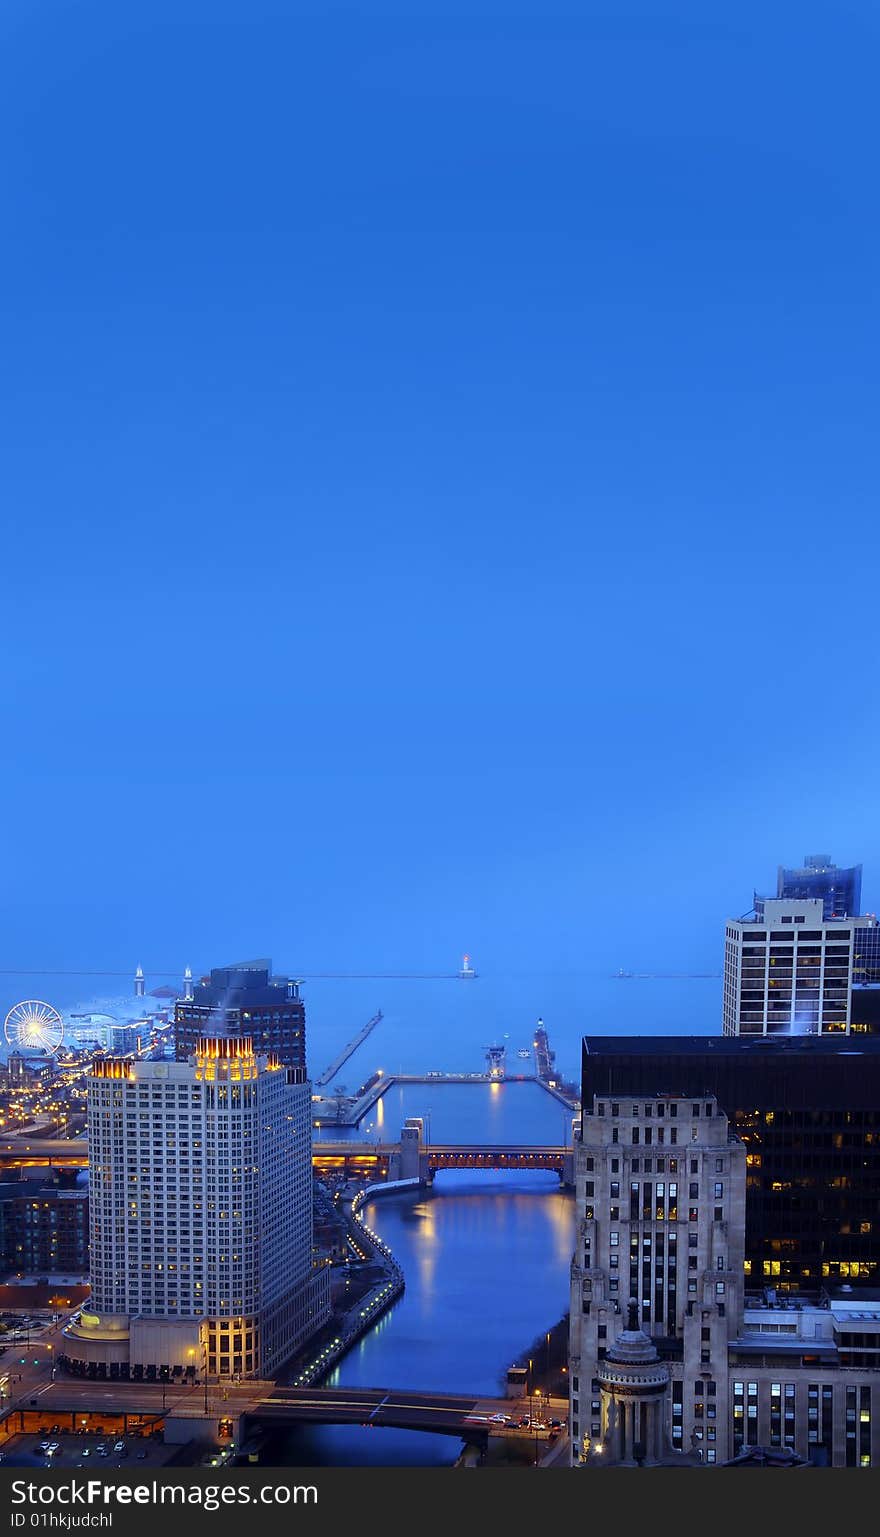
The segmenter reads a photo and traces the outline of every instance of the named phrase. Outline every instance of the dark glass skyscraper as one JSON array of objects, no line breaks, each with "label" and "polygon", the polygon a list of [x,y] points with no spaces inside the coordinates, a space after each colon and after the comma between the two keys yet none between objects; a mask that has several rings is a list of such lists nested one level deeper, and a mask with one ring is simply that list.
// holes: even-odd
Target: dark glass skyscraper
[{"label": "dark glass skyscraper", "polygon": [[778,868],[776,897],[790,899],[822,899],[824,920],[859,916],[861,912],[861,893],[862,865],[842,869],[836,866],[827,854],[805,855],[803,869]]},{"label": "dark glass skyscraper", "polygon": [[175,1054],[178,1061],[186,1061],[195,1051],[199,1038],[220,1034],[250,1037],[256,1054],[276,1053],[283,1066],[306,1068],[305,1011],[297,979],[271,975],[271,959],[257,959],[215,969],[193,987],[192,997],[179,998],[175,1006]]},{"label": "dark glass skyscraper", "polygon": [[[588,1112],[597,1094],[616,1102],[625,1097],[678,1094],[698,1105],[700,1097],[713,1096],[730,1119],[731,1129],[746,1144],[746,1285],[816,1293],[823,1287],[876,1285],[880,1274],[880,1228],[877,1193],[880,1188],[880,1039],[869,1035],[858,1042],[819,1035],[776,1037],[590,1037],[583,1041],[582,1098]],[[648,1150],[649,1161],[658,1157],[656,1146]],[[659,1157],[669,1158],[669,1148],[662,1148]],[[689,1120],[686,1106],[679,1121]]]}]

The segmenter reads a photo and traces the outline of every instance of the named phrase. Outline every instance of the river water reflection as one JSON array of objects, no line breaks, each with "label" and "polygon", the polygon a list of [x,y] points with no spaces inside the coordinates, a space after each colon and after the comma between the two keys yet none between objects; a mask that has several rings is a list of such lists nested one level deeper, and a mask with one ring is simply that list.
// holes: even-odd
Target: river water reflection
[{"label": "river water reflection", "polygon": [[[415,1388],[494,1394],[502,1393],[505,1372],[535,1338],[558,1321],[568,1308],[569,1269],[574,1245],[573,1197],[560,1189],[557,1177],[550,1173],[442,1171],[430,1190],[384,1195],[366,1206],[365,1217],[403,1264],[407,1285],[403,1298],[342,1362],[329,1380],[328,1386]],[[280,1458],[284,1465],[441,1464],[455,1460],[461,1443],[453,1437],[353,1427],[311,1427],[296,1431],[285,1439]]]}]

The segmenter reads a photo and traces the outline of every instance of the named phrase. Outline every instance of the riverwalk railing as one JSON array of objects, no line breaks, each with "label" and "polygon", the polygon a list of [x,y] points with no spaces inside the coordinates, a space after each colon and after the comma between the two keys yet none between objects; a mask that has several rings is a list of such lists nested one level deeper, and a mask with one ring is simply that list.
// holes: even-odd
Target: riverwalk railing
[{"label": "riverwalk railing", "polygon": [[348,1351],[378,1320],[405,1290],[404,1272],[391,1250],[366,1223],[360,1213],[365,1202],[377,1195],[419,1187],[419,1179],[408,1179],[365,1186],[349,1201],[343,1201],[345,1218],[356,1246],[365,1248],[383,1267],[384,1278],[349,1310],[338,1335],[325,1346],[290,1384],[296,1387],[311,1386],[327,1374]]}]

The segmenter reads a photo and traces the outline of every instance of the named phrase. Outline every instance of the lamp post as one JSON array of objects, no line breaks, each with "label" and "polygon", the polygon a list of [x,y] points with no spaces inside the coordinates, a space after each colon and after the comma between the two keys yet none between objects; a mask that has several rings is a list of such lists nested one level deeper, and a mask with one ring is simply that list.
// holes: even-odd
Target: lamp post
[{"label": "lamp post", "polygon": [[[534,1427],[535,1453],[534,1458],[535,1466],[538,1462],[538,1419],[532,1415]],[[540,1397],[540,1389],[536,1389],[533,1398],[538,1401],[535,1405],[536,1411],[539,1407]],[[530,1398],[530,1413],[532,1400]]]}]

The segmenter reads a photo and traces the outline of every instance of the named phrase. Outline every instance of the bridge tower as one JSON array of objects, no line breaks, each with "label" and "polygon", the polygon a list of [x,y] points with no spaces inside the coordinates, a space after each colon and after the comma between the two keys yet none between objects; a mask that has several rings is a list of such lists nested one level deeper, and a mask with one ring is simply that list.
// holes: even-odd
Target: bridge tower
[{"label": "bridge tower", "polygon": [[425,1179],[427,1171],[422,1169],[422,1148],[424,1124],[420,1117],[408,1117],[401,1131],[398,1179]]}]

